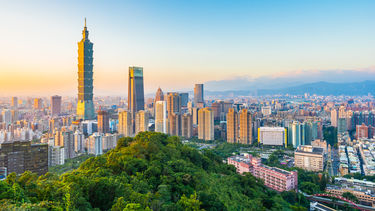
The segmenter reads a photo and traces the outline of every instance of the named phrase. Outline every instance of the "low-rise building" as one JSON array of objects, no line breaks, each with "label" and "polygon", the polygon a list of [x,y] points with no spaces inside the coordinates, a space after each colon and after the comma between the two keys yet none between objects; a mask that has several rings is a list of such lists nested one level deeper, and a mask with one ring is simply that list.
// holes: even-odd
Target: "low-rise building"
[{"label": "low-rise building", "polygon": [[324,149],[320,147],[314,147],[310,145],[300,145],[296,150],[294,154],[295,160],[295,167],[297,167],[310,171],[323,171],[324,169],[325,157],[324,153]]},{"label": "low-rise building", "polygon": [[284,191],[295,190],[298,188],[298,175],[297,171],[288,171],[278,168],[274,167],[270,167],[261,163],[261,159],[254,157],[249,154],[245,153],[238,156],[232,156],[227,159],[227,163],[236,167],[238,173],[242,174],[248,172],[254,176],[258,178],[263,180],[265,185],[270,188],[280,192]]}]

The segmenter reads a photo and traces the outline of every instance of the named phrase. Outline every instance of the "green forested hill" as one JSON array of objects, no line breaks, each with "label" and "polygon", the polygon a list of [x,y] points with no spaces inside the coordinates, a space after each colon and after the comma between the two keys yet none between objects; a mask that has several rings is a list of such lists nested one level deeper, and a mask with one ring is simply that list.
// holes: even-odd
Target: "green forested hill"
[{"label": "green forested hill", "polygon": [[200,152],[190,147],[183,145],[177,137],[170,137],[160,133],[144,132],[133,138],[123,138],[119,140],[117,148],[101,156],[91,158],[84,162],[78,169],[59,176],[51,173],[38,177],[34,174],[27,172],[19,176],[11,173],[5,181],[0,181],[0,210],[9,209],[41,210],[45,209],[54,210],[160,210],[304,210],[308,203],[293,192],[279,194],[266,188],[261,181],[250,175],[241,176],[236,173],[234,167],[223,164],[222,159],[210,151]]}]

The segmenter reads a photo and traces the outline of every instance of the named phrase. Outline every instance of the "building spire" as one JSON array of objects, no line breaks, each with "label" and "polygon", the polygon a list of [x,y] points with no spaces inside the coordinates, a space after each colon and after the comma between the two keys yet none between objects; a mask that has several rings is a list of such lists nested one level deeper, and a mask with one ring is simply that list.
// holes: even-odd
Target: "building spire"
[{"label": "building spire", "polygon": [[86,16],[84,20],[85,20],[84,28],[85,27],[86,29]]}]

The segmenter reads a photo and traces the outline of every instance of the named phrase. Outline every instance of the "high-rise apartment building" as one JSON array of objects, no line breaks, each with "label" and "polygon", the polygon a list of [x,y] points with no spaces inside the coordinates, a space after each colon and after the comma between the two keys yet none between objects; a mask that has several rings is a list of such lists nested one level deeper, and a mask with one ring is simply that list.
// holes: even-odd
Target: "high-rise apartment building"
[{"label": "high-rise apartment building", "polygon": [[142,132],[148,131],[149,117],[149,113],[147,111],[141,110],[136,113],[135,122],[135,134],[139,134],[137,133]]},{"label": "high-rise apartment building", "polygon": [[39,175],[44,174],[48,172],[48,144],[31,144],[31,141],[15,141],[13,142],[5,142],[0,145],[0,166],[7,168],[8,173],[14,172],[17,174],[21,174],[26,171],[30,171]]},{"label": "high-rise apartment building", "polygon": [[155,130],[156,132],[167,133],[167,112],[166,101],[156,101],[155,106]]},{"label": "high-rise apartment building", "polygon": [[190,114],[184,113],[186,114],[181,115],[181,136],[187,138],[191,138],[193,135],[192,115]]},{"label": "high-rise apartment building", "polygon": [[167,98],[167,109],[168,117],[170,114],[179,113],[181,112],[181,98],[179,94],[174,92],[175,93],[168,93]]},{"label": "high-rise apartment building", "polygon": [[132,116],[130,112],[126,111],[121,111],[120,110],[118,119],[119,121],[118,130],[119,134],[120,134],[126,137],[129,137],[133,135],[132,122]]},{"label": "high-rise apartment building", "polygon": [[101,110],[99,111],[98,112],[98,117],[97,115],[98,123],[98,132],[101,133],[106,133],[110,132],[109,123],[109,115],[107,111],[103,111]]},{"label": "high-rise apartment building", "polygon": [[230,143],[237,143],[238,137],[238,114],[235,110],[234,108],[230,108],[227,114],[227,118],[226,116],[227,122],[227,142]]},{"label": "high-rise apartment building", "polygon": [[339,118],[338,113],[338,112],[335,108],[331,110],[331,124],[333,127],[337,127],[338,125],[338,116]]},{"label": "high-rise apartment building", "polygon": [[204,105],[204,88],[203,84],[195,84],[194,91],[194,106],[197,107],[201,107],[197,105]]},{"label": "high-rise apartment building", "polygon": [[61,112],[61,104],[62,100],[61,96],[58,96],[56,95],[51,97],[51,115],[54,116],[58,116]]},{"label": "high-rise apartment building", "polygon": [[88,138],[87,143],[87,150],[89,154],[99,155],[103,154],[103,150],[102,135],[98,133],[94,133]]},{"label": "high-rise apartment building", "polygon": [[168,114],[168,126],[169,124],[168,134],[175,136],[180,136],[181,134],[181,115],[178,113],[170,113],[172,114]]},{"label": "high-rise apartment building", "polygon": [[359,139],[364,139],[362,138],[366,139],[369,138],[369,127],[367,126],[363,123],[362,125],[357,125],[356,128],[356,138]]},{"label": "high-rise apartment building", "polygon": [[203,108],[198,111],[198,138],[204,140],[214,140],[214,116],[213,112],[211,108]]},{"label": "high-rise apartment building", "polygon": [[252,117],[250,112],[246,109],[242,109],[239,113],[239,140],[238,142],[242,144],[251,144],[252,142]]},{"label": "high-rise apartment building", "polygon": [[143,72],[143,68],[141,67],[129,67],[128,94],[128,109],[132,114],[134,120],[135,114],[139,111],[144,110],[144,103],[145,105],[144,96],[144,89]]},{"label": "high-rise apartment building", "polygon": [[74,133],[74,151],[77,153],[83,153],[85,150],[85,139],[84,135],[81,131],[77,130]]},{"label": "high-rise apartment building", "polygon": [[89,33],[86,26],[86,19],[84,28],[82,32],[82,40],[78,44],[78,93],[77,114],[77,118],[85,120],[91,120],[95,118],[95,112],[93,100],[93,43],[89,39]]},{"label": "high-rise apartment building", "polygon": [[18,98],[16,97],[12,97],[11,102],[11,106],[13,109],[17,109],[18,107]]}]

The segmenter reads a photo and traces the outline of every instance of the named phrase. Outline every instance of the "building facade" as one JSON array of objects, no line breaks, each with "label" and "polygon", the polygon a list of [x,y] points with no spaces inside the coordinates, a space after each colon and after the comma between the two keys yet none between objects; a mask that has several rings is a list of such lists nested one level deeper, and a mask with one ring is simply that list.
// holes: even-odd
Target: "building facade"
[{"label": "building facade", "polygon": [[295,167],[301,168],[306,170],[308,171],[312,171],[319,172],[324,170],[325,157],[324,153],[324,149],[320,147],[316,147],[309,145],[300,145],[296,150],[294,154],[295,160]]}]

